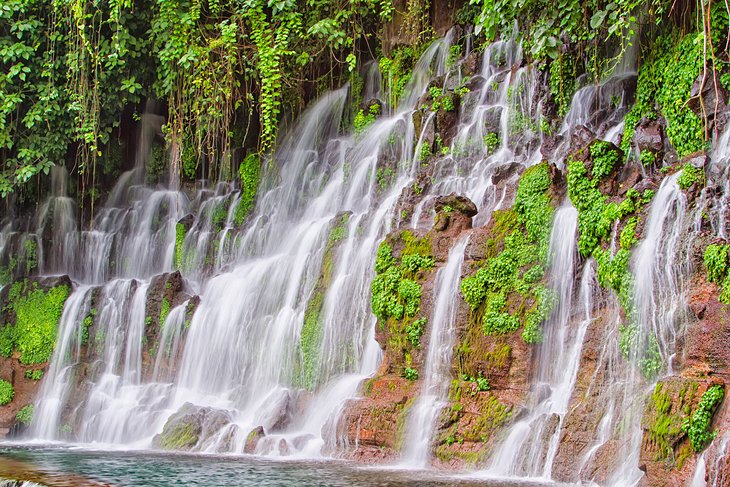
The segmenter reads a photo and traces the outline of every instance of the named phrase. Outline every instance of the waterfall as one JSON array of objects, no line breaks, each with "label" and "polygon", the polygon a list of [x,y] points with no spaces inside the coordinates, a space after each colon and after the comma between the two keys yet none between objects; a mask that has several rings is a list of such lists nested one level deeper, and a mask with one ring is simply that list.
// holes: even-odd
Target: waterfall
[{"label": "waterfall", "polygon": [[[659,379],[678,373],[677,346],[688,320],[684,281],[691,273],[690,248],[702,229],[705,211],[713,237],[728,237],[730,128],[716,136],[706,186],[688,217],[691,200],[678,186],[679,172],[665,177],[638,226],[642,239],[632,252],[629,304],[597,283],[603,268],[578,256],[578,212],[567,200],[555,212],[549,241],[547,283],[555,299],[540,344],[509,347],[506,372],[477,369],[481,381],[497,375],[489,396],[507,412],[492,437],[439,439],[440,428],[464,428],[458,421],[482,413],[469,410],[445,427],[439,421],[449,398],[454,349],[462,338],[458,318],[462,267],[487,261],[487,244],[468,246],[471,236],[491,238],[493,213],[511,207],[521,172],[546,158],[559,168],[580,137],[618,143],[632,102],[633,60],[626,61],[609,79],[577,89],[561,127],[543,128],[545,87],[514,36],[490,43],[481,57],[481,68],[467,80],[461,65],[448,66],[455,30],[431,44],[419,58],[398,102],[386,91],[377,63],[363,65],[364,101],[381,100],[385,114],[355,134],[341,131],[350,100],[347,86],[328,92],[311,104],[282,136],[276,152],[263,161],[256,200],[242,224],[236,211],[244,196],[237,183],[198,181],[195,187],[145,186],[145,165],[164,118],[149,111],[143,114],[133,168],[120,176],[105,204],[99,204],[88,227],[78,224],[80,211],[69,191],[69,175],[63,168],[52,169],[50,194],[22,230],[10,223],[0,227],[0,264],[37,244],[38,276],[68,275],[74,284],[58,325],[56,345],[35,401],[35,414],[26,436],[36,441],[66,441],[106,448],[156,448],[155,437],[189,404],[225,419],[217,429],[190,447],[190,451],[312,458],[343,456],[353,435],[342,427],[349,406],[366,391],[366,379],[391,374],[376,338],[378,323],[371,309],[373,262],[381,241],[394,230],[431,228],[436,198],[453,192],[470,198],[478,209],[471,228],[464,220],[460,235],[429,233],[447,263],[424,279],[422,291],[433,297],[426,348],[414,353],[422,380],[403,383],[395,444],[404,439],[397,468],[428,468],[436,440],[463,449],[445,461],[475,463],[480,476],[560,481],[561,454],[569,457],[576,478],[616,486],[638,485],[642,477],[641,462],[645,402]],[[442,146],[435,141],[440,114],[418,106],[433,85],[452,92],[469,85],[459,96],[458,123]],[[720,465],[727,460],[730,436],[719,436],[699,458],[692,485],[721,485]],[[573,410],[590,407],[577,451],[564,451]],[[654,188],[658,171],[627,167],[638,174],[626,187]],[[551,166],[551,197],[562,198],[564,184]],[[620,224],[614,221],[611,253],[616,250]],[[526,357],[523,370],[512,372],[512,361]],[[504,390],[501,382],[512,383],[516,374],[521,386]],[[170,181],[178,181],[179,166],[171,164]],[[421,150],[439,146],[439,155]],[[654,374],[641,373],[648,363]],[[509,303],[513,309],[531,303]]]},{"label": "waterfall", "polygon": [[573,306],[574,283],[577,255],[576,243],[577,223],[577,211],[568,204],[556,211],[550,239],[550,281],[557,300],[555,308],[549,320],[544,326],[544,340],[538,351],[533,384],[527,403],[529,411],[524,418],[513,425],[492,461],[487,473],[499,476],[519,476],[551,478],[551,468],[560,436],[560,430],[576,377],[584,336],[591,317],[592,275],[587,265],[579,287],[580,301]]},{"label": "waterfall", "polygon": [[430,319],[430,337],[425,361],[424,378],[419,395],[408,418],[402,464],[411,467],[427,467],[429,462],[431,441],[437,416],[445,405],[449,387],[452,351],[454,343],[456,320],[456,313],[459,301],[461,270],[468,238],[463,238],[451,248],[446,265],[437,272],[435,292],[435,302]]},{"label": "waterfall", "polygon": [[[186,402],[227,411],[232,422],[195,448],[205,451],[243,451],[250,431],[263,425],[267,436],[255,446],[257,454],[315,456],[334,453],[341,440],[336,425],[347,399],[357,395],[360,384],[377,369],[381,352],[374,338],[375,319],[370,310],[369,286],[373,276],[372,257],[385,234],[392,230],[397,199],[415,175],[413,105],[422,96],[432,76],[443,74],[451,36],[432,44],[417,63],[400,111],[378,120],[357,138],[339,133],[347,97],[347,87],[326,94],[301,116],[265,169],[256,205],[243,231],[233,231],[233,214],[241,195],[227,182],[199,190],[191,198],[176,190],[145,188],[134,174],[121,178],[106,205],[96,215],[93,230],[79,232],[79,252],[64,257],[70,276],[80,284],[69,299],[59,332],[60,340],[38,402],[39,417],[31,425],[30,436],[37,439],[72,439],[83,442],[147,448],[170,416]],[[191,319],[186,315],[190,300],[168,304],[152,357],[142,350],[155,316],[148,316],[154,277],[175,270],[176,252],[182,251],[185,288],[200,295],[200,301]],[[378,169],[383,160],[392,165],[395,175],[385,184],[379,180]],[[183,217],[189,220],[184,240],[176,243],[178,226]],[[77,363],[95,357],[94,366],[78,370]],[[84,320],[94,323],[95,333],[87,338]],[[68,394],[83,383],[87,384],[78,398]],[[303,326],[314,308],[314,329]],[[341,233],[334,246],[331,234],[336,226]],[[326,266],[328,283],[321,281]]]},{"label": "waterfall", "polygon": [[[603,338],[595,376],[585,395],[597,396],[596,404],[601,410],[601,418],[594,435],[594,444],[583,459],[581,470],[586,469],[601,449],[612,443],[618,449],[613,461],[614,470],[605,481],[607,485],[620,486],[635,485],[643,475],[638,465],[642,438],[641,418],[644,408],[644,400],[651,392],[656,379],[672,371],[675,349],[675,339],[685,321],[685,304],[682,289],[682,278],[688,274],[687,264],[679,260],[681,249],[688,244],[680,239],[686,229],[684,218],[686,207],[686,198],[676,183],[679,173],[664,179],[650,205],[642,240],[634,251],[631,268],[633,276],[633,310],[627,310],[628,318],[634,324],[619,332],[622,321],[618,312],[619,306],[615,298],[609,298],[605,306],[613,311],[613,316],[607,315],[607,323],[612,323]],[[622,357],[619,344],[622,333],[634,338],[628,352],[628,358]],[[647,379],[641,369],[653,372]]]},{"label": "waterfall", "polygon": [[[540,138],[536,128],[540,117],[540,103],[534,103],[537,98],[537,85],[533,71],[526,67],[513,68],[520,65],[522,60],[522,50],[520,44],[513,39],[491,43],[486,49],[483,56],[481,73],[476,78],[478,83],[475,89],[467,93],[463,102],[457,134],[451,144],[449,152],[439,163],[434,172],[434,182],[423,199],[416,206],[411,222],[414,228],[420,226],[428,204],[433,204],[433,197],[454,192],[466,195],[477,205],[479,212],[474,218],[475,227],[488,223],[493,211],[501,207],[507,197],[507,185],[497,188],[493,181],[494,175],[501,169],[511,169],[518,163],[528,166],[540,160]],[[516,184],[516,176],[513,170],[508,180]]]}]

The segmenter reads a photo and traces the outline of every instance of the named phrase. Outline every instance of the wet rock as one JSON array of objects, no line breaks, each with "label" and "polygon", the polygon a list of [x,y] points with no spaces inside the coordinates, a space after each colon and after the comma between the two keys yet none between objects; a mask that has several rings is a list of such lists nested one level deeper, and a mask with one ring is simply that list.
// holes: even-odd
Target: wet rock
[{"label": "wet rock", "polygon": [[178,221],[177,223],[183,225],[185,229],[186,232],[190,230],[192,227],[194,223],[195,219],[194,215],[190,214],[187,214],[179,220]]},{"label": "wet rock", "polygon": [[292,398],[288,391],[285,391],[270,402],[267,403],[267,415],[263,422],[265,428],[268,433],[284,430],[288,425],[290,423],[293,404]]},{"label": "wet rock", "polygon": [[460,98],[452,93],[445,96],[451,96],[455,109],[451,111],[447,111],[443,109],[439,110],[436,115],[436,128],[437,132],[441,137],[444,147],[451,146],[453,140],[457,133],[459,118],[459,112]]},{"label": "wet rock", "polygon": [[475,204],[465,196],[458,195],[454,193],[449,194],[451,195],[438,197],[435,202],[434,207],[437,213],[434,223],[434,230],[438,232],[444,232],[448,230],[455,236],[462,231],[470,229],[472,224],[472,217],[476,215],[478,211]]},{"label": "wet rock", "polygon": [[232,421],[231,413],[225,410],[198,406],[191,403],[185,403],[180,409],[167,420],[162,432],[153,438],[153,447],[158,449],[171,450],[190,451],[217,433],[225,426]]},{"label": "wet rock", "polygon": [[662,126],[656,121],[643,118],[636,128],[634,134],[634,140],[640,151],[651,151],[657,153],[663,151],[664,143],[664,136]]},{"label": "wet rock", "polygon": [[523,165],[516,162],[509,162],[504,164],[499,165],[494,171],[492,175],[492,183],[496,185],[504,182],[521,173],[524,168]]},{"label": "wet rock", "polygon": [[464,59],[461,66],[463,76],[474,76],[478,71],[479,64],[480,60],[480,56],[475,51],[471,51]]},{"label": "wet rock", "polygon": [[[381,376],[368,380],[364,385],[362,398],[349,401],[344,409],[341,421],[346,432],[347,442],[350,447],[357,445],[356,449],[347,452],[347,456],[380,460],[396,458],[399,434],[398,427],[407,417],[408,410],[406,406],[415,395],[417,391],[414,382],[393,375]],[[383,364],[380,373],[387,369],[387,365]]]},{"label": "wet rock", "polygon": [[571,148],[581,148],[586,146],[590,143],[595,139],[595,135],[588,127],[584,126],[578,126],[572,131],[571,136]]},{"label": "wet rock", "polygon": [[618,178],[618,183],[617,194],[622,196],[631,188],[635,187],[639,181],[643,178],[642,171],[638,164],[626,164],[620,171]]},{"label": "wet rock", "polygon": [[258,426],[251,431],[247,436],[244,448],[244,453],[251,454],[255,453],[257,445],[260,440],[266,436],[263,426]]},{"label": "wet rock", "polygon": [[699,273],[691,279],[689,295],[689,305],[698,320],[687,334],[685,341],[685,349],[687,366],[715,374],[730,374],[730,314],[727,306],[719,302],[718,298],[720,291],[718,284],[707,282],[705,276]]},{"label": "wet rock", "polygon": [[487,134],[492,133],[497,134],[498,137],[501,137],[501,117],[503,108],[499,106],[493,106],[484,111],[483,120],[484,133]]},{"label": "wet rock", "polygon": [[697,168],[704,168],[707,164],[708,158],[707,153],[701,152],[699,153],[695,153],[688,156],[683,159],[683,163],[688,163]]},{"label": "wet rock", "polygon": [[533,396],[535,399],[536,405],[542,402],[546,399],[550,397],[552,391],[550,385],[546,383],[542,383],[533,385],[534,389]]},{"label": "wet rock", "polygon": [[292,447],[298,451],[302,451],[307,445],[311,441],[316,439],[314,435],[310,434],[305,434],[294,437],[292,441]]},{"label": "wet rock", "polygon": [[648,179],[642,179],[632,187],[641,193],[648,189],[657,190],[658,188],[656,181],[646,178]]},{"label": "wet rock", "polygon": [[472,217],[476,215],[478,211],[476,206],[469,198],[455,193],[452,193],[446,196],[437,197],[434,207],[437,212],[443,211],[445,207],[449,207],[469,217]]},{"label": "wet rock", "polygon": [[728,104],[728,92],[720,84],[716,87],[711,76],[704,77],[704,83],[702,74],[696,79],[692,87],[688,104],[689,108],[698,116],[702,119],[706,117],[709,121],[713,121],[717,115],[726,111]]}]

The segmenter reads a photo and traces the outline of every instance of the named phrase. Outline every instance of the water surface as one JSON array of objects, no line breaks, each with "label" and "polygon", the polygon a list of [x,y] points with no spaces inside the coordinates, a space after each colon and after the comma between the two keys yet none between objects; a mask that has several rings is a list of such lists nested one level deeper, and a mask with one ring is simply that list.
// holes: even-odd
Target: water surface
[{"label": "water surface", "polygon": [[146,451],[142,452],[98,451],[65,447],[36,447],[2,446],[0,450],[0,478],[29,480],[51,486],[101,486],[105,485],[142,487],[173,486],[343,486],[351,487],[378,486],[458,486],[523,487],[536,487],[548,484],[523,481],[472,479],[423,470],[396,470],[363,467],[340,461],[277,461],[248,456],[176,454]]}]

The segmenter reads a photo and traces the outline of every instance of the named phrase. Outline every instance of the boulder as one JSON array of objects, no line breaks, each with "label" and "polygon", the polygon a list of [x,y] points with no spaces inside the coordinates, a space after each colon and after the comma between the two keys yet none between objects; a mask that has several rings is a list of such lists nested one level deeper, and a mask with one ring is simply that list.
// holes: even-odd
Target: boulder
[{"label": "boulder", "polygon": [[634,136],[634,140],[640,151],[649,151],[657,153],[662,152],[664,145],[664,138],[662,126],[657,121],[643,118],[635,129]]},{"label": "boulder", "polygon": [[191,403],[185,403],[180,409],[167,420],[162,432],[153,438],[153,447],[166,450],[191,451],[211,437],[232,421],[232,417],[229,411],[215,408],[198,406]]},{"label": "boulder", "polygon": [[453,193],[446,196],[441,196],[436,199],[435,206],[436,212],[441,212],[447,207],[459,212],[469,217],[475,216],[478,212],[476,205],[468,198],[464,196]]},{"label": "boulder", "polygon": [[251,431],[247,436],[244,448],[244,453],[251,454],[255,453],[256,447],[259,441],[266,436],[264,430],[263,426],[258,426]]}]

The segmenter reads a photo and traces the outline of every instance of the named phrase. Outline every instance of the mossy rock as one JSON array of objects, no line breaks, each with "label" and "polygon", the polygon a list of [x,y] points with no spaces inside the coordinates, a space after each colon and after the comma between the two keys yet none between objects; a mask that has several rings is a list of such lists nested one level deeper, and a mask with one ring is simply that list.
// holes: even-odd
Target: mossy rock
[{"label": "mossy rock", "polygon": [[153,438],[153,447],[158,449],[182,451],[191,451],[199,448],[209,439],[218,433],[221,429],[232,421],[232,417],[229,411],[194,405],[186,402],[180,409],[167,420],[162,432]]}]

